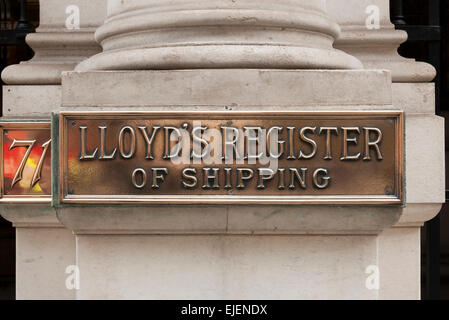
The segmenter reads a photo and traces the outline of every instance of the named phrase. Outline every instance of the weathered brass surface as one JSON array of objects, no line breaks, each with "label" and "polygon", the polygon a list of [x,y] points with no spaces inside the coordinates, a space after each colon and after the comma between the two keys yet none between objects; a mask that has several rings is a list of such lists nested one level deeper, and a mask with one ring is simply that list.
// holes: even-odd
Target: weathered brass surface
[{"label": "weathered brass surface", "polygon": [[51,202],[51,141],[50,122],[0,122],[1,147],[0,156],[1,187],[0,202],[15,203],[28,203]]},{"label": "weathered brass surface", "polygon": [[163,112],[144,112],[130,113],[110,112],[60,113],[60,145],[59,200],[64,203],[118,203],[207,204],[373,204],[403,204],[403,116],[401,112],[387,111],[383,112],[221,112]]}]

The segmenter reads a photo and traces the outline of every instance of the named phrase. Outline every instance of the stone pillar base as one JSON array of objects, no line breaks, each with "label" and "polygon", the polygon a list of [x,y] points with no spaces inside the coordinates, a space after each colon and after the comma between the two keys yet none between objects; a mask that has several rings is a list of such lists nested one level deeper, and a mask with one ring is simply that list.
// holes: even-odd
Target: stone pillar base
[{"label": "stone pillar base", "polygon": [[[340,206],[165,206],[97,206],[57,207],[58,217],[62,224],[77,235],[77,263],[80,268],[81,287],[77,294],[78,299],[328,299],[375,299],[392,296],[391,287],[385,286],[375,289],[366,286],[369,268],[378,267],[386,272],[386,280],[393,272],[387,258],[409,243],[404,241],[397,247],[388,245],[394,237],[383,232],[398,222],[404,210],[400,207]],[[358,70],[349,71],[313,70],[258,70],[224,69],[220,70],[117,71],[72,72],[64,74],[62,80],[62,110],[79,111],[147,110],[154,111],[181,110],[185,111],[228,110],[288,110],[293,111],[334,110],[394,110],[391,94],[391,78],[389,72]],[[414,282],[406,297],[420,298]],[[397,282],[402,286],[417,273],[413,272]],[[416,264],[414,253],[403,256],[404,260]]]}]

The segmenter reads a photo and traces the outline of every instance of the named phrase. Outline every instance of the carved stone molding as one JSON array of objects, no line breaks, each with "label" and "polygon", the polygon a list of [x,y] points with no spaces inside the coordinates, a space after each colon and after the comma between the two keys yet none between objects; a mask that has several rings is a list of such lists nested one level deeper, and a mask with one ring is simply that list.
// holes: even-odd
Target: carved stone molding
[{"label": "carved stone molding", "polygon": [[[348,53],[360,59],[366,69],[386,69],[391,71],[393,82],[428,82],[433,80],[436,75],[436,70],[432,65],[422,62],[418,62],[413,59],[408,59],[399,55],[397,51],[400,45],[408,40],[406,31],[395,30],[394,26],[390,21],[390,13],[389,0],[344,0],[344,6],[352,8],[349,10],[344,10],[341,0],[327,0],[329,15],[338,22],[342,30],[341,35],[335,42],[335,47]],[[375,25],[376,20],[369,20],[370,15],[378,15],[378,26]]]},{"label": "carved stone molding", "polygon": [[[78,63],[97,53],[101,52],[101,48],[95,40],[94,33],[97,27],[102,24],[106,13],[106,0],[89,1],[85,0],[40,0],[40,24],[35,33],[28,34],[26,41],[36,54],[31,60],[7,67],[2,73],[2,78],[5,83],[11,85],[61,85],[61,71],[72,71]],[[80,21],[79,28],[68,29],[66,23],[74,7],[78,9]]]},{"label": "carved stone molding", "polygon": [[81,63],[77,66],[77,71],[97,70],[191,69],[206,68],[268,68],[291,69],[360,69],[363,65],[355,58],[332,47],[334,39],[339,37],[340,27],[328,17],[326,10],[326,0],[285,0],[273,1],[269,0],[253,1],[246,0],[230,1],[207,0],[195,1],[165,1],[151,2],[140,0],[119,1],[109,0],[108,20],[96,30],[96,38],[103,48],[103,52]]}]

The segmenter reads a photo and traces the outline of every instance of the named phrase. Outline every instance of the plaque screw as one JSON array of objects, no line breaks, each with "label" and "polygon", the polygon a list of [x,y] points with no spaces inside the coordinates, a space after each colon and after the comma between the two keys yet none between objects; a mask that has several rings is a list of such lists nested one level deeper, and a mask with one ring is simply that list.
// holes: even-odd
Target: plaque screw
[{"label": "plaque screw", "polygon": [[392,191],[390,187],[386,187],[385,192],[386,195],[392,195]]},{"label": "plaque screw", "polygon": [[7,135],[8,135],[8,131],[6,130],[4,130],[4,134]]},{"label": "plaque screw", "polygon": [[74,194],[75,193],[73,189],[69,189],[71,190],[68,190],[68,194]]},{"label": "plaque screw", "polygon": [[227,124],[227,125],[231,126],[229,125],[232,125],[233,122],[232,121],[228,121]]},{"label": "plaque screw", "polygon": [[72,121],[72,126],[76,126],[76,121]]}]

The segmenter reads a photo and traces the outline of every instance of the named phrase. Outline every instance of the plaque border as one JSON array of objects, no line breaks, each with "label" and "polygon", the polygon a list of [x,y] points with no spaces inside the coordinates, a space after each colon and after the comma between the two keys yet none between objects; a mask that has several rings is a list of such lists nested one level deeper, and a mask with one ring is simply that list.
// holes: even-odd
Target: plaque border
[{"label": "plaque border", "polygon": [[[51,136],[51,121],[47,120],[3,120],[3,118],[0,122],[0,175],[1,179],[0,184],[0,203],[9,204],[50,204],[52,199],[52,194],[48,195],[5,195],[4,176],[4,151],[3,147],[4,139],[4,131],[14,129],[16,130],[21,129],[25,130],[40,129],[48,129],[50,132],[50,138]],[[50,150],[53,157],[53,145]],[[53,174],[53,168],[52,171]]]},{"label": "plaque border", "polygon": [[[78,204],[105,205],[230,205],[377,205],[405,205],[404,185],[405,181],[404,170],[404,154],[405,134],[404,111],[398,110],[320,111],[220,111],[117,111],[62,111],[54,117],[59,123],[52,128],[60,132],[51,136],[59,148],[59,152],[52,152],[52,156],[59,157],[52,163],[57,164],[59,168],[54,171],[54,178],[57,174],[58,186],[54,186],[54,190],[59,194],[54,194],[54,205]],[[305,195],[297,196],[237,195],[157,195],[137,196],[133,195],[113,196],[83,195],[64,195],[64,174],[67,170],[67,133],[66,128],[67,122],[71,120],[88,119],[99,116],[103,119],[115,119],[119,117],[153,116],[168,118],[194,120],[200,117],[211,119],[223,117],[243,119],[265,118],[284,118],[290,116],[298,116],[314,118],[328,116],[344,119],[368,119],[376,117],[391,118],[395,119],[395,183],[397,187],[395,195],[349,195],[309,196]],[[59,141],[54,140],[59,137]]]}]

